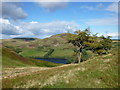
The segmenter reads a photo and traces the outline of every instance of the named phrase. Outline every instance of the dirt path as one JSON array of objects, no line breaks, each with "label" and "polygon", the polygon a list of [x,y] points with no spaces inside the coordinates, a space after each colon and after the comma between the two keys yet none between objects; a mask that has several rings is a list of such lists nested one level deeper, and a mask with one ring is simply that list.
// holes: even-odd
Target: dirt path
[{"label": "dirt path", "polygon": [[32,73],[39,72],[37,71],[42,71],[47,69],[51,69],[50,68],[44,67],[22,67],[20,68],[4,68],[2,71],[2,78],[8,78],[18,76],[28,75]]},{"label": "dirt path", "polygon": [[4,68],[2,71],[2,77],[0,77],[0,78],[4,78],[2,79],[6,78],[10,78],[18,76],[31,75],[29,74],[34,73],[46,70],[51,69],[59,68],[64,67],[71,65],[78,65],[76,64],[66,64],[68,65],[64,65],[55,67],[49,67],[51,68],[45,67],[28,67],[14,68]]},{"label": "dirt path", "polygon": [[[3,68],[2,73],[2,77],[0,77],[0,79],[4,78],[2,79],[7,78],[13,78],[18,76],[22,76],[29,75],[35,73],[37,73],[38,71],[38,73],[42,71],[44,71],[50,69],[56,69],[57,68],[58,69],[64,67],[71,66],[71,65],[75,66],[79,64],[67,64],[63,65],[55,67],[26,67],[12,68]],[[112,54],[108,54],[108,55],[101,56],[104,57],[111,55]],[[86,63],[90,61],[90,60],[87,61],[83,63]],[[94,59],[96,58],[98,57],[94,57]],[[81,65],[83,64],[82,62]],[[107,60],[106,62],[108,62]],[[105,61],[105,60],[104,59],[104,61]]]}]

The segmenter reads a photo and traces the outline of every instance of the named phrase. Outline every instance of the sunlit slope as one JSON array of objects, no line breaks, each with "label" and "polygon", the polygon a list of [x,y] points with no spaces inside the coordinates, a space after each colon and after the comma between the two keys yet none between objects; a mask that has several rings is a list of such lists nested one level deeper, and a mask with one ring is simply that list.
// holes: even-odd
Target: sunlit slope
[{"label": "sunlit slope", "polygon": [[42,39],[33,38],[33,40],[26,40],[30,38],[22,39],[16,38],[18,39],[14,38],[16,39],[5,39],[1,40],[4,42],[2,42],[4,46],[10,46],[24,48],[35,48],[43,46],[48,46],[54,48],[67,48],[71,46],[71,44],[68,44],[66,39],[66,35],[68,34],[62,33],[64,34],[60,34],[54,35],[48,38]]},{"label": "sunlit slope", "polygon": [[45,61],[32,59],[28,58],[25,58],[19,55],[10,49],[3,47],[2,50],[2,66],[5,67],[17,67],[22,66],[20,67],[25,66],[38,66],[45,67],[43,66],[47,67],[50,67],[60,65],[58,64],[57,64]]},{"label": "sunlit slope", "polygon": [[62,33],[64,34],[60,34],[54,35],[48,38],[42,39],[36,39],[36,38],[33,40],[25,40],[28,38],[24,39],[3,39],[3,43],[2,41],[3,46],[7,46],[13,48],[21,48],[22,50],[21,55],[27,57],[33,56],[40,57],[44,57],[44,55],[48,52],[50,48],[54,49],[54,51],[51,55],[50,58],[63,58],[67,56],[69,57],[69,56],[73,55],[73,49],[72,51],[73,45],[68,43],[66,39],[66,35],[68,34]]},{"label": "sunlit slope", "polygon": [[8,67],[21,66],[25,66],[29,64],[31,64],[31,62],[27,61],[29,60],[18,55],[13,51],[11,49],[5,48],[3,46],[2,51],[2,63],[3,67],[7,67],[8,65]]},{"label": "sunlit slope", "polygon": [[114,49],[116,50],[112,51],[112,54],[105,55],[99,56],[97,56],[89,60],[79,64],[73,64],[65,65],[49,69],[50,70],[40,71],[35,73],[31,73],[30,75],[21,76],[12,78],[3,79],[3,87],[6,88],[42,88],[117,88],[118,86],[118,53],[118,49]]}]

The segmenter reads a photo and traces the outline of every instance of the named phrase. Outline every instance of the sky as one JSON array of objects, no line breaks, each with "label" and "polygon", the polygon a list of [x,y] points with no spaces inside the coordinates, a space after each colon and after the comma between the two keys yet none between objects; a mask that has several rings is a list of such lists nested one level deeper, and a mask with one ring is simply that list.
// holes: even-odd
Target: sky
[{"label": "sky", "polygon": [[98,33],[98,35],[112,36],[113,39],[117,39],[119,35],[118,32],[118,3],[116,2],[2,2],[2,11],[1,10],[2,13],[0,17],[0,27],[2,27],[2,30],[0,34],[1,36],[0,38],[3,39],[13,38],[18,37],[26,37],[45,38],[49,37],[56,34],[65,33],[69,32],[72,33],[77,30],[80,29],[80,30],[84,30],[89,27],[92,34]]}]

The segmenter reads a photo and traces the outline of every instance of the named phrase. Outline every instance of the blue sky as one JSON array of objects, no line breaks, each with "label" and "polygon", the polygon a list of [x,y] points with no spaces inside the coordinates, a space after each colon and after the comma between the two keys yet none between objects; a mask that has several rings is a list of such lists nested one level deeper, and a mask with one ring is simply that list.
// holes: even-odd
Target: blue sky
[{"label": "blue sky", "polygon": [[[1,19],[3,22],[3,29],[4,31],[2,33],[3,38],[23,37],[30,37],[45,38],[50,36],[53,35],[61,33],[65,33],[68,31],[70,31],[72,33],[76,30],[78,29],[83,30],[89,27],[92,33],[99,33],[99,35],[109,35],[114,36],[111,38],[117,38],[118,34],[118,28],[117,24],[118,20],[118,16],[117,18],[118,13],[117,9],[118,9],[117,3],[111,2],[61,2],[63,3],[59,2],[55,3],[56,2],[49,2],[45,3],[41,2],[21,2],[19,3],[3,3],[2,9],[2,13],[3,17]],[[9,12],[10,10],[12,13],[12,14]]]}]

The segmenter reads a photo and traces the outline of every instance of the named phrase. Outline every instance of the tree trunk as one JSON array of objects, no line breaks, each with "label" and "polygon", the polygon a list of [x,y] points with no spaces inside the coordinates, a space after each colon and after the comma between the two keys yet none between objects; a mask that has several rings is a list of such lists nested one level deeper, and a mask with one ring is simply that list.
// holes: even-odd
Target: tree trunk
[{"label": "tree trunk", "polygon": [[78,58],[78,63],[82,62],[81,61],[81,52],[78,52],[78,56],[77,54]]}]

